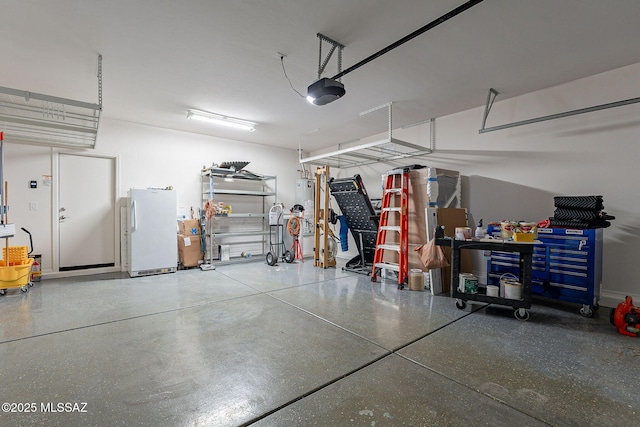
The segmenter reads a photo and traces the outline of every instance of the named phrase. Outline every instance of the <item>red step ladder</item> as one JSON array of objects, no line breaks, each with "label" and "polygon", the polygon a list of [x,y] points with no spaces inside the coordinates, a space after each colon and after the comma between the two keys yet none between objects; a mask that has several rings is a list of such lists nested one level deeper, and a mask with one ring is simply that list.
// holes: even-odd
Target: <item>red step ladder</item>
[{"label": "red step ladder", "polygon": [[[396,271],[398,276],[398,288],[403,289],[408,280],[408,215],[409,193],[409,168],[390,170],[387,174],[382,201],[382,205],[371,277],[371,281],[375,282],[377,277],[384,270]],[[385,251],[397,252],[397,263],[385,261]]]}]

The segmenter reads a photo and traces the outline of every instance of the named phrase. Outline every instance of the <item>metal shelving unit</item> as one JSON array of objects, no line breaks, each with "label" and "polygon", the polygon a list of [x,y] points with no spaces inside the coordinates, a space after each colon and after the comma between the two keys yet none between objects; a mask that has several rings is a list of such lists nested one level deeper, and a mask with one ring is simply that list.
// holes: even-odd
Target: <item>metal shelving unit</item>
[{"label": "metal shelving unit", "polygon": [[202,219],[203,233],[203,245],[206,262],[237,262],[250,259],[248,253],[252,257],[263,256],[267,253],[269,246],[268,237],[269,233],[268,216],[269,207],[276,203],[277,193],[277,176],[270,176],[258,175],[244,171],[227,170],[218,168],[210,168],[201,172],[203,206],[209,200],[213,200],[218,207],[218,213],[210,220]]},{"label": "metal shelving unit", "polygon": [[218,189],[215,191],[217,194],[238,195],[261,196],[272,196],[276,194],[272,192],[259,191],[241,190]]}]

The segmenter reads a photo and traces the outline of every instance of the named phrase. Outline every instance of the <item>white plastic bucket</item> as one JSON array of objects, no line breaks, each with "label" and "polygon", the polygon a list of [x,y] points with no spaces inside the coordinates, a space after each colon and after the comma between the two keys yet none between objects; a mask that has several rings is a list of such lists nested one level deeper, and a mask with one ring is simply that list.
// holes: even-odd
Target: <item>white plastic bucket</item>
[{"label": "white plastic bucket", "polygon": [[499,295],[499,287],[494,285],[487,285],[486,288],[486,295],[489,296],[494,297],[498,297]]},{"label": "white plastic bucket", "polygon": [[510,281],[505,283],[505,299],[519,300],[523,299],[522,298],[522,284],[518,282]]},{"label": "white plastic bucket", "polygon": [[518,283],[518,278],[514,275],[510,273],[505,273],[500,277],[499,281],[500,285],[499,294],[499,296],[506,298],[505,293],[505,283],[508,283],[513,282]]}]

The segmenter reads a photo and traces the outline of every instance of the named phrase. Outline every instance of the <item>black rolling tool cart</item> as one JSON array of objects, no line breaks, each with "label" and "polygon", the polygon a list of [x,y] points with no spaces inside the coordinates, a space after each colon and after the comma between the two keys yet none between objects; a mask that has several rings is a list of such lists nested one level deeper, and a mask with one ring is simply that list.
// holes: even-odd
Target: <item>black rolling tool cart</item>
[{"label": "black rolling tool cart", "polygon": [[[476,301],[513,307],[515,317],[520,320],[528,320],[530,315],[528,310],[531,306],[532,272],[532,263],[534,248],[534,243],[509,242],[497,239],[493,241],[488,239],[458,240],[447,238],[437,238],[435,244],[451,247],[451,296],[456,299],[456,307],[463,310],[466,306],[466,301]],[[514,268],[520,278],[522,286],[521,299],[514,299],[486,295],[482,287],[475,293],[462,292],[459,288],[460,278],[460,249],[480,250],[512,254],[514,262]]]}]

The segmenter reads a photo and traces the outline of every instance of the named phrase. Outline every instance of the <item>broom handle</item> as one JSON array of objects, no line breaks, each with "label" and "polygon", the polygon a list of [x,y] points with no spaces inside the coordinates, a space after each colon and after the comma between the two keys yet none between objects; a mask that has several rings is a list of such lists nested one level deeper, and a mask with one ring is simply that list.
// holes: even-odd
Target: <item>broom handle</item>
[{"label": "broom handle", "polygon": [[[8,190],[8,182],[4,182],[5,190],[2,195],[2,198],[0,198],[0,208],[3,212],[0,212],[0,217],[3,221],[4,224],[8,224],[7,192]],[[0,186],[4,180],[3,174],[4,162],[4,132],[0,132]],[[5,240],[6,253],[6,257],[4,265],[9,267],[9,236]]]},{"label": "broom handle", "polygon": [[[4,205],[3,207],[5,214],[4,213],[5,224],[8,224],[8,181],[5,181],[5,189],[3,198],[4,200]],[[5,253],[5,266],[9,266],[9,238],[8,236],[5,240],[5,248],[6,246]]]}]

